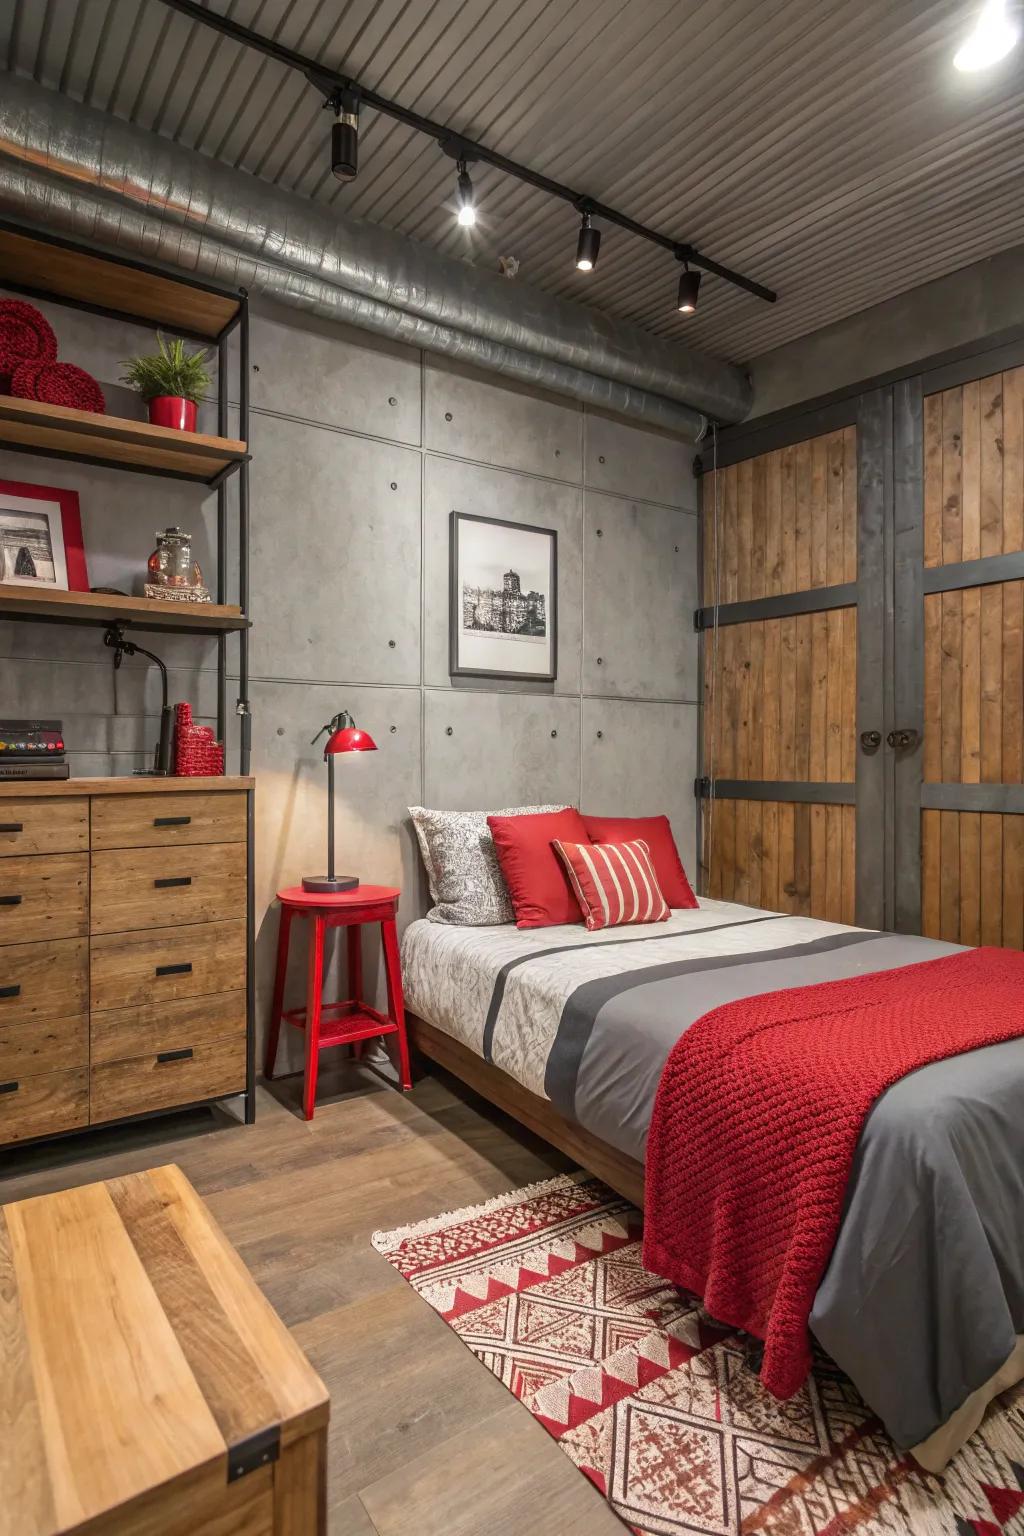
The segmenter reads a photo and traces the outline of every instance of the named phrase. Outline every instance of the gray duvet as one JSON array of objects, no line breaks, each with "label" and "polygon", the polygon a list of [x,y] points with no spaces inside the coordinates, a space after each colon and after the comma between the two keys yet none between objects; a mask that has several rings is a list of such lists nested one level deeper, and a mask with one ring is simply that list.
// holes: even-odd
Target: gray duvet
[{"label": "gray duvet", "polygon": [[[927,1439],[1006,1363],[1024,1326],[1024,1037],[932,1064],[900,1081],[877,1100],[861,1135],[838,1241],[815,1301],[810,1325],[823,1347],[853,1381],[900,1447],[912,1447]],[[726,903],[703,901],[698,913],[674,912],[668,924],[588,935],[576,927],[524,934],[504,929],[448,930],[417,922],[407,932],[404,950],[407,999],[412,1010],[455,1034],[597,1135],[636,1159],[642,1159],[657,1084],[672,1045],[695,1020],[722,1003],[764,992],[914,964],[956,950],[954,945],[763,913]]]}]

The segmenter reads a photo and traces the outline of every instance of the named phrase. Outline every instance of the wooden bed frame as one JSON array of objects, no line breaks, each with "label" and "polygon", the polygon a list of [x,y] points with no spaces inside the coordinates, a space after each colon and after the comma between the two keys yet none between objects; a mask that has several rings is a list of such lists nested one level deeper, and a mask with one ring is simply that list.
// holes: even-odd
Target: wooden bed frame
[{"label": "wooden bed frame", "polygon": [[412,1013],[407,1013],[406,1018],[410,1041],[416,1051],[451,1073],[498,1108],[572,1158],[641,1209],[644,1202],[644,1166],[557,1112],[550,1102],[529,1091],[508,1074],[484,1060],[464,1044]]}]

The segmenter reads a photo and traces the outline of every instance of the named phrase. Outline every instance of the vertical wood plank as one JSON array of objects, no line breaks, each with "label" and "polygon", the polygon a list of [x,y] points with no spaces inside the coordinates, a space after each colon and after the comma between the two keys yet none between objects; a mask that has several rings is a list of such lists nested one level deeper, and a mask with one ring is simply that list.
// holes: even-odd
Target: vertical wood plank
[{"label": "vertical wood plank", "polygon": [[943,484],[942,466],[943,448],[943,412],[941,395],[937,394],[924,398],[924,562],[927,567],[936,567],[942,563],[942,506]]},{"label": "vertical wood plank", "polygon": [[943,392],[943,454],[942,563],[946,564],[960,561],[962,556],[961,434],[962,424],[962,392],[959,387]]},{"label": "vertical wood plank", "polygon": [[788,593],[797,590],[796,516],[796,447],[790,446],[781,449],[781,524],[782,570],[781,591]]},{"label": "vertical wood plank", "polygon": [[854,782],[856,777],[857,650],[857,611],[853,607],[838,611],[841,629],[842,675],[840,702],[840,775],[843,782]]},{"label": "vertical wood plank", "polygon": [[827,829],[827,805],[810,805],[810,862],[811,870],[810,915],[820,918],[826,916],[827,906],[828,868]]},{"label": "vertical wood plank", "polygon": [[827,561],[829,516],[830,512],[829,493],[828,452],[830,439],[827,435],[812,439],[810,444],[811,468],[810,504],[811,512],[809,526],[810,552],[810,586],[818,589],[828,583]]},{"label": "vertical wood plank", "polygon": [[1003,668],[1004,631],[1003,588],[997,584],[982,588],[979,593],[979,661],[980,683],[979,718],[980,780],[986,783],[1002,783],[1005,777],[1002,757],[1004,699],[1008,708],[1012,702],[1004,693]]},{"label": "vertical wood plank", "polygon": [[1003,943],[1004,910],[1003,905],[1003,848],[1004,824],[1015,818],[994,814],[984,814],[979,817],[980,825],[980,857],[978,943],[997,946]]},{"label": "vertical wood plank", "polygon": [[811,615],[801,615],[795,619],[796,651],[796,677],[795,681],[796,707],[795,754],[793,768],[793,778],[799,781],[806,781],[810,776],[810,750],[811,706],[813,683],[811,645]]},{"label": "vertical wood plank", "polygon": [[814,516],[812,447],[809,440],[797,444],[796,453],[795,581],[795,590],[807,590],[812,586],[811,531]]},{"label": "vertical wood plank", "polygon": [[842,898],[841,921],[852,926],[856,921],[856,812],[854,806],[841,806],[843,847],[842,856]]},{"label": "vertical wood plank", "polygon": [[749,695],[747,755],[744,774],[751,779],[764,778],[765,692],[764,662],[765,658],[765,626],[762,621],[748,626],[749,662]]},{"label": "vertical wood plank", "polygon": [[761,906],[768,911],[779,911],[779,826],[778,815],[779,807],[776,802],[765,802],[762,808],[762,832],[763,850],[761,866]]},{"label": "vertical wood plank", "polygon": [[748,903],[750,867],[749,850],[749,802],[737,800],[732,802],[734,818],[734,855],[733,900],[740,903]]},{"label": "vertical wood plank", "polygon": [[981,828],[981,817],[976,813],[960,813],[959,818],[959,873],[960,941],[966,944],[977,945],[980,941],[980,930]]},{"label": "vertical wood plank", "polygon": [[941,876],[940,815],[937,810],[925,810],[922,814],[922,932],[926,937],[938,938],[941,934],[940,888]]},{"label": "vertical wood plank", "polygon": [[980,384],[978,380],[963,384],[961,395],[960,498],[960,558],[966,560],[979,558],[981,551],[981,453]]},{"label": "vertical wood plank", "polygon": [[779,911],[791,914],[796,911],[794,804],[790,803],[779,803],[778,814]]},{"label": "vertical wood plank", "polygon": [[766,456],[760,455],[752,462],[752,531],[750,589],[752,598],[762,598],[767,594],[766,571],[766,547],[767,525],[766,496],[767,467]]},{"label": "vertical wood plank", "polygon": [[944,781],[955,782],[959,779],[961,763],[962,629],[962,594],[958,592],[941,593],[941,683],[942,705],[941,754],[941,776]]},{"label": "vertical wood plank", "polygon": [[1003,945],[1024,950],[1024,815],[1007,815],[1003,820]]},{"label": "vertical wood plank", "polygon": [[961,608],[960,667],[961,714],[959,779],[966,783],[979,783],[981,774],[981,593],[979,588],[971,588],[959,593]]},{"label": "vertical wood plank", "polygon": [[731,466],[723,479],[724,494],[720,504],[719,560],[721,568],[721,599],[722,603],[737,601],[739,597],[739,554],[737,534],[738,526],[738,466]]},{"label": "vertical wood plank", "polygon": [[802,803],[794,806],[794,851],[793,858],[795,911],[801,915],[810,915],[811,887],[811,849],[810,804]]},{"label": "vertical wood plank", "polygon": [[844,436],[841,431],[827,437],[827,498],[825,532],[825,584],[838,584],[846,579],[846,535],[845,522],[847,511],[844,495],[845,462],[844,457]]},{"label": "vertical wood plank", "polygon": [[766,474],[766,536],[765,545],[766,595],[776,595],[782,592],[783,561],[781,452],[777,450],[767,455]]},{"label": "vertical wood plank", "polygon": [[960,859],[959,816],[957,812],[941,811],[940,815],[940,868],[939,891],[940,908],[939,937],[950,942],[960,942]]},{"label": "vertical wood plank", "polygon": [[736,587],[738,600],[748,600],[752,595],[752,566],[751,559],[753,532],[752,488],[753,484],[752,461],[748,459],[739,463],[736,467],[737,480],[736,495],[736,555],[737,577]]},{"label": "vertical wood plank", "polygon": [[781,777],[780,738],[781,720],[781,625],[779,620],[765,621],[763,628],[764,646],[763,676],[764,680],[764,692],[762,702],[762,769],[764,779],[776,779]]},{"label": "vertical wood plank", "polygon": [[1003,475],[1001,552],[1012,552],[1024,549],[1024,366],[1005,373],[1002,377],[1003,399],[1003,437],[1002,470]]},{"label": "vertical wood plank", "polygon": [[827,670],[826,693],[827,730],[826,753],[826,781],[839,782],[842,776],[843,696],[843,630],[841,610],[830,610],[827,615]]},{"label": "vertical wood plank", "polygon": [[942,774],[942,692],[941,685],[942,663],[942,599],[940,594],[928,594],[924,600],[924,708],[923,779],[928,782],[940,782]]},{"label": "vertical wood plank", "polygon": [[779,675],[780,697],[779,742],[779,779],[792,780],[795,776],[797,715],[796,619],[791,617],[779,620],[780,634],[780,668]]},{"label": "vertical wood plank", "polygon": [[843,894],[843,846],[842,807],[830,804],[826,809],[826,898],[823,916],[833,922],[841,921]]},{"label": "vertical wood plank", "polygon": [[809,763],[808,776],[813,781],[826,781],[828,760],[827,746],[828,726],[828,613],[817,613],[810,616],[811,632],[811,694],[808,702],[809,724]]},{"label": "vertical wood plank", "polygon": [[1003,584],[1002,593],[1003,615],[1002,644],[1002,731],[1001,752],[1003,780],[1009,783],[1024,783],[1024,581]]}]

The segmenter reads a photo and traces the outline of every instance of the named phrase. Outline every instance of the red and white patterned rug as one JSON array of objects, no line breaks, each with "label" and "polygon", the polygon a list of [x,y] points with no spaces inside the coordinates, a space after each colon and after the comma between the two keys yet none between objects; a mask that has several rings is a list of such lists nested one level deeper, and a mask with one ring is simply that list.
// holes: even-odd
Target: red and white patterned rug
[{"label": "red and white patterned rug", "polygon": [[1024,1536],[1024,1384],[1004,1396],[941,1478],[925,1473],[898,1451],[845,1376],[822,1355],[802,1392],[782,1404],[763,1391],[747,1360],[750,1341],[712,1322],[695,1300],[646,1271],[641,1262],[642,1214],[603,1185],[581,1172],[517,1190],[484,1204],[374,1236],[373,1244],[535,1416],[638,1536],[754,1536]]}]

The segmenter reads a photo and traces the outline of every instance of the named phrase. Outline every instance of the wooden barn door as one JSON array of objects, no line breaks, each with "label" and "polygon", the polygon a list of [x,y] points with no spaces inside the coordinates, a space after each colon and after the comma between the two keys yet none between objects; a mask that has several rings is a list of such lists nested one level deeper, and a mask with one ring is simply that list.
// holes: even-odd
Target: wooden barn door
[{"label": "wooden barn door", "polygon": [[[920,757],[920,932],[956,942],[1024,947],[1024,368],[1017,367],[923,395],[923,742]],[[911,867],[917,851],[904,841],[896,856]]]},{"label": "wooden barn door", "polygon": [[856,908],[856,815],[858,648],[857,427],[852,423],[714,467],[705,459],[702,489],[703,607],[698,617],[703,653],[701,877],[705,894],[769,909],[853,922]]}]

